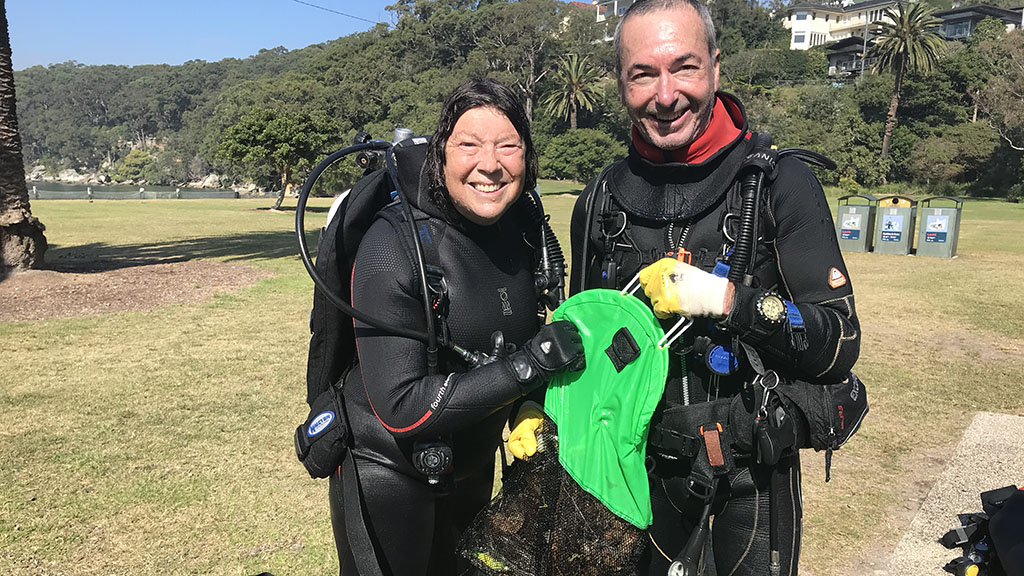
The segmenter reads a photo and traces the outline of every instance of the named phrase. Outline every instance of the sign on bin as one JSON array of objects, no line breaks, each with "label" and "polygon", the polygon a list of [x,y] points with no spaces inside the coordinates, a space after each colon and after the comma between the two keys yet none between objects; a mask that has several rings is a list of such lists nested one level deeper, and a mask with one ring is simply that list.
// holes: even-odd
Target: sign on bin
[{"label": "sign on bin", "polygon": [[840,238],[844,240],[857,240],[861,238],[862,224],[862,214],[846,214],[842,222]]},{"label": "sign on bin", "polygon": [[947,242],[947,232],[949,229],[949,215],[928,215],[926,219],[925,236],[925,242]]},{"label": "sign on bin", "polygon": [[884,214],[882,220],[881,242],[902,242],[904,215],[900,214]]}]

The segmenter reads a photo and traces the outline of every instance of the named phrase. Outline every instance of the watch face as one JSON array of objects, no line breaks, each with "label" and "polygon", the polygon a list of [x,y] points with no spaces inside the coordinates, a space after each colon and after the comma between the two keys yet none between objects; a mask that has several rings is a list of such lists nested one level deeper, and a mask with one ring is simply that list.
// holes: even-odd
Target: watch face
[{"label": "watch face", "polygon": [[774,323],[779,322],[786,316],[786,306],[782,299],[776,295],[772,294],[767,294],[761,299],[760,306],[760,311],[764,318]]}]

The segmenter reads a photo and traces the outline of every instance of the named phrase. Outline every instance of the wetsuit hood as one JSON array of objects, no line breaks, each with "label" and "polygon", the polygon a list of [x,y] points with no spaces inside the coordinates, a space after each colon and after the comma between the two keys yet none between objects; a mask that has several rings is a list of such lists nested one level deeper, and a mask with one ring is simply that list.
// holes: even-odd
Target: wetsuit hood
[{"label": "wetsuit hood", "polygon": [[740,102],[733,95],[719,91],[711,125],[690,147],[681,151],[663,151],[635,137],[626,160],[615,165],[609,174],[608,181],[615,198],[628,212],[652,221],[674,221],[692,218],[716,203],[728,190],[748,151],[749,134],[745,112]]}]

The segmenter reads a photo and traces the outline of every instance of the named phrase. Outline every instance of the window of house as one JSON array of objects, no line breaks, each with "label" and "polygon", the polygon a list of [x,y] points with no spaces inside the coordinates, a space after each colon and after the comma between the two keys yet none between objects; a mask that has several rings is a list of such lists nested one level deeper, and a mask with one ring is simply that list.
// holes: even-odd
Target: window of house
[{"label": "window of house", "polygon": [[793,43],[796,44],[801,44],[805,42],[805,34],[801,33],[797,34],[794,34],[793,39]]},{"label": "window of house", "polygon": [[825,17],[825,21],[826,23],[829,22],[829,14],[826,14]]},{"label": "window of house", "polygon": [[796,20],[806,20],[807,18],[807,13],[805,12],[797,12],[796,15]]},{"label": "window of house", "polygon": [[812,12],[812,20],[816,19],[816,12]]},{"label": "window of house", "polygon": [[947,38],[956,38],[968,36],[970,32],[969,27],[969,22],[957,22],[947,26]]}]

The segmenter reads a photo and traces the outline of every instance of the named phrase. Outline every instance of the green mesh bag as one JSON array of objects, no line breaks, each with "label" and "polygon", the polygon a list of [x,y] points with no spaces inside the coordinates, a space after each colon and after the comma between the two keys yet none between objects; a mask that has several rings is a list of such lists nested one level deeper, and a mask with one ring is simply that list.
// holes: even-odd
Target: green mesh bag
[{"label": "green mesh bag", "polygon": [[544,408],[559,429],[559,461],[580,486],[600,500],[610,510],[639,528],[648,528],[652,520],[648,480],[645,466],[646,444],[651,417],[663,393],[668,371],[668,350],[658,344],[666,335],[648,307],[636,298],[613,290],[587,290],[569,299],[553,313],[552,320],[569,320],[575,324],[580,333],[586,353],[587,368],[583,371],[558,375],[549,382]]},{"label": "green mesh bag", "polygon": [[[507,574],[517,576],[635,576],[638,571],[638,563],[647,543],[645,530],[652,518],[644,453],[651,416],[663,392],[668,367],[667,345],[664,331],[647,306],[634,297],[612,290],[588,290],[570,298],[554,312],[553,319],[567,319],[577,326],[586,351],[587,369],[550,380],[545,402],[546,416],[537,431],[538,453],[526,462],[516,460],[504,477],[501,492],[475,519],[460,541],[460,552],[485,574]],[[681,322],[669,332],[679,334],[689,325]]]}]

